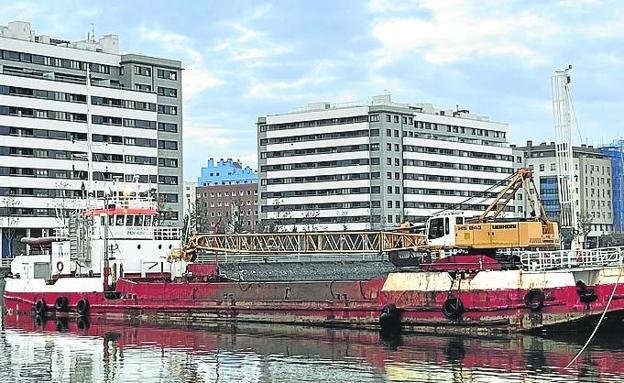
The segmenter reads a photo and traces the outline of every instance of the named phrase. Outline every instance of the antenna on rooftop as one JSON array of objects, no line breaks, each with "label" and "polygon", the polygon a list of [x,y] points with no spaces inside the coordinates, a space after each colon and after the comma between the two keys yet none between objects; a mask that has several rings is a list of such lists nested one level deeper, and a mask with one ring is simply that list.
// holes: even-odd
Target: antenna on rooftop
[{"label": "antenna on rooftop", "polygon": [[90,23],[91,27],[91,29],[90,38],[88,39],[91,43],[91,41],[95,42],[95,34],[94,23]]}]

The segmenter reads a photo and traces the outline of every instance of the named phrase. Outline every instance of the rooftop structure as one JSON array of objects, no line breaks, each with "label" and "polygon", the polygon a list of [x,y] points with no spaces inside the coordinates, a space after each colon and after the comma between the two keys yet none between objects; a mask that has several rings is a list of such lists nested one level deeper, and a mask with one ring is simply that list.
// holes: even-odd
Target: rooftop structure
[{"label": "rooftop structure", "polygon": [[243,168],[239,161],[233,161],[230,157],[226,160],[222,159],[215,161],[212,157],[208,161],[207,166],[201,168],[201,176],[198,177],[197,186],[225,185],[232,184],[238,184],[257,183],[257,172],[247,165]]}]

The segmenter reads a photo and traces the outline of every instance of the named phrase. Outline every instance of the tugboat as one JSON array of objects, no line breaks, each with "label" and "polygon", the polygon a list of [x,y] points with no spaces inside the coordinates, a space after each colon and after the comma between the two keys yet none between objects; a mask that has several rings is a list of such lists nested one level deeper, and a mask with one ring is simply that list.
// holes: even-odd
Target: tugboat
[{"label": "tugboat", "polygon": [[526,220],[498,219],[510,197],[519,187],[534,188],[530,169],[521,169],[511,177],[487,210],[479,217],[470,218],[449,212],[428,219],[426,234],[412,234],[407,230],[388,232],[356,232],[286,233],[222,235],[212,234],[192,236],[180,247],[180,229],[154,226],[157,211],[140,198],[121,194],[97,209],[89,209],[74,218],[68,234],[69,240],[52,242],[49,255],[16,257],[11,266],[12,278],[7,277],[4,298],[7,315],[30,319],[33,313],[39,317],[76,315],[96,317],[100,319],[126,317],[168,323],[233,321],[299,324],[455,334],[472,333],[520,332],[573,329],[584,323],[594,323],[605,311],[607,320],[620,320],[624,315],[624,287],[619,283],[623,268],[621,248],[556,250],[560,245],[557,223],[549,220],[540,204],[538,191],[533,189],[535,211],[534,218]]}]

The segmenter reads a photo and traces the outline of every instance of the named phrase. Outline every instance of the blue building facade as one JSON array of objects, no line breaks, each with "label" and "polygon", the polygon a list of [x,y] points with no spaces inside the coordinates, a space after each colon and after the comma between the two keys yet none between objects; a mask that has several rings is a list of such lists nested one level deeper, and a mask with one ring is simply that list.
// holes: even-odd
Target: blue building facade
[{"label": "blue building facade", "polygon": [[200,177],[198,177],[197,186],[226,185],[238,184],[257,183],[258,176],[256,171],[248,166],[243,168],[239,162],[231,159],[215,161],[213,158],[210,158],[206,167],[202,167]]},{"label": "blue building facade", "polygon": [[561,214],[561,208],[559,200],[558,187],[558,181],[556,176],[545,176],[540,178],[540,192],[541,202],[544,209],[550,218],[553,219],[558,220]]},{"label": "blue building facade", "polygon": [[612,198],[614,218],[614,232],[624,232],[624,180],[624,140],[617,140],[610,145],[600,148],[601,153],[611,159],[612,171]]}]

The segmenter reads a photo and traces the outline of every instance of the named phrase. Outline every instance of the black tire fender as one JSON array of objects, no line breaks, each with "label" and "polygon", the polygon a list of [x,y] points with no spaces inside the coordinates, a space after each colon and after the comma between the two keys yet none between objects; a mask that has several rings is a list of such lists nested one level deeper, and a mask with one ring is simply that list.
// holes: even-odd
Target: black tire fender
[{"label": "black tire fender", "polygon": [[56,300],[54,306],[56,311],[67,311],[67,310],[69,306],[69,300],[67,297],[63,296],[59,296]]},{"label": "black tire fender", "polygon": [[85,298],[83,298],[78,301],[76,308],[77,313],[83,316],[88,314],[90,308],[89,301]]},{"label": "black tire fender", "polygon": [[537,311],[541,310],[544,306],[545,296],[544,292],[540,289],[534,288],[530,289],[524,297],[525,306],[533,311]]},{"label": "black tire fender", "polygon": [[41,299],[37,300],[34,305],[33,307],[35,312],[38,316],[40,316],[44,315],[47,310],[47,306],[45,301],[42,297]]},{"label": "black tire fender", "polygon": [[448,297],[445,301],[442,306],[442,312],[447,319],[460,319],[464,312],[465,311],[463,303],[459,297]]}]

